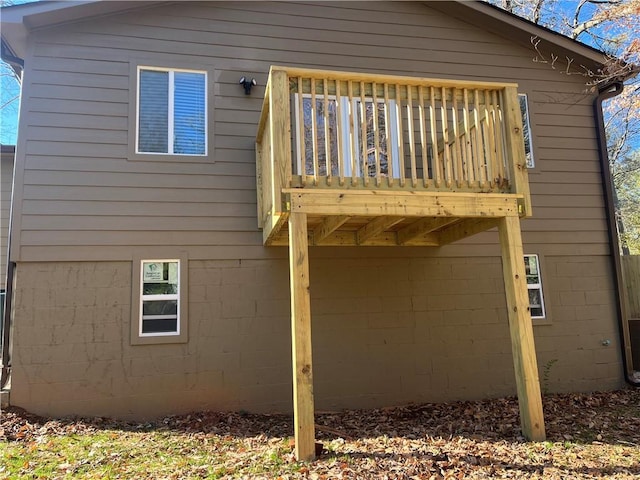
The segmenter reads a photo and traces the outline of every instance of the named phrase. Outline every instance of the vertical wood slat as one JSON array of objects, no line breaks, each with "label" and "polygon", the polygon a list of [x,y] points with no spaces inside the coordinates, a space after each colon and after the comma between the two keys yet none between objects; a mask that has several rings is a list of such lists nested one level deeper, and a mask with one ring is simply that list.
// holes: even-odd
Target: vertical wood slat
[{"label": "vertical wood slat", "polygon": [[316,89],[316,79],[311,77],[311,111],[312,135],[313,157],[313,185],[316,186],[318,182],[318,165],[319,161],[318,157],[318,139],[317,132]]},{"label": "vertical wood slat", "polygon": [[380,146],[378,116],[378,107],[377,86],[376,82],[372,82],[373,119],[373,123],[374,145],[375,150],[376,186],[380,186],[381,182],[381,171],[380,150]]},{"label": "vertical wood slat", "polygon": [[402,121],[402,102],[401,89],[400,84],[396,84],[396,97],[397,125],[398,132],[397,136],[398,140],[399,156],[399,182],[401,187],[405,187],[405,174],[404,151],[404,131]]},{"label": "vertical wood slat", "polygon": [[298,76],[298,88],[299,110],[299,122],[302,122],[299,126],[301,134],[301,138],[299,139],[300,147],[300,153],[301,157],[300,162],[300,172],[297,173],[301,176],[301,182],[303,186],[306,185],[306,141],[305,143],[306,136],[304,128],[304,105],[303,78]]},{"label": "vertical wood slat", "polygon": [[426,126],[426,118],[424,110],[425,104],[423,86],[418,86],[419,115],[420,127],[421,149],[422,160],[423,176],[423,184],[426,189],[429,183],[428,154]]},{"label": "vertical wood slat", "polygon": [[432,85],[430,88],[430,109],[429,113],[430,118],[431,140],[433,152],[433,162],[432,169],[434,173],[435,187],[439,188],[441,185],[441,164],[439,156],[438,140],[437,135],[437,119],[435,97],[435,89]]},{"label": "vertical wood slat", "polygon": [[498,174],[498,169],[496,159],[496,142],[495,133],[494,110],[491,101],[491,95],[489,90],[485,90],[485,105],[487,118],[489,145],[489,159],[491,174],[489,177],[490,187],[495,186]]},{"label": "vertical wood slat", "polygon": [[461,143],[461,138],[459,130],[459,119],[457,97],[457,89],[453,88],[452,91],[452,111],[454,135],[455,166],[454,171],[456,184],[459,189],[462,185],[463,179],[463,167]]},{"label": "vertical wood slat", "polygon": [[476,171],[476,175],[482,188],[486,188],[486,179],[484,165],[484,145],[482,131],[479,97],[479,92],[477,88],[474,91],[473,109],[474,123],[475,128],[474,131],[474,143],[476,152],[474,164]]},{"label": "vertical wood slat", "polygon": [[[482,104],[481,113],[482,133],[483,155],[483,172],[485,176],[485,186],[492,187],[491,155],[492,153],[489,138],[489,130],[488,107],[486,101]],[[481,95],[486,96],[484,92]]]},{"label": "vertical wood slat", "polygon": [[621,258],[623,279],[626,292],[625,298],[626,302],[626,309],[628,317],[632,319],[640,319],[640,255],[623,255]]},{"label": "vertical wood slat", "polygon": [[265,224],[267,215],[271,214],[273,210],[273,189],[275,189],[273,172],[274,168],[271,140],[271,129],[270,122],[267,122],[263,134],[262,151],[263,161],[262,175],[264,188],[262,193],[263,225]]},{"label": "vertical wood slat", "polygon": [[271,73],[269,104],[270,113],[269,118],[269,132],[271,152],[271,181],[273,186],[271,192],[272,210],[277,213],[284,211],[282,189],[289,186],[291,178],[291,162],[289,161],[291,152],[291,139],[290,106],[288,76],[285,71],[276,70]]},{"label": "vertical wood slat", "polygon": [[257,202],[257,216],[258,228],[264,228],[264,221],[263,194],[264,190],[267,186],[263,180],[263,165],[264,155],[262,145],[263,139],[261,138],[255,142],[256,168],[256,180]]},{"label": "vertical wood slat", "polygon": [[339,185],[343,186],[345,182],[344,158],[343,155],[342,142],[343,128],[342,117],[341,88],[341,84],[340,80],[335,80],[336,100],[336,110],[337,132],[336,136],[337,140],[337,146],[336,144],[338,161],[339,181]]},{"label": "vertical wood slat", "polygon": [[325,150],[326,183],[330,186],[332,182],[331,148],[331,139],[329,123],[329,111],[328,78],[323,78],[324,113],[323,116],[324,126]]},{"label": "vertical wood slat", "polygon": [[500,221],[498,227],[500,240],[504,279],[514,366],[522,429],[523,434],[527,439],[535,441],[545,441],[545,428],[532,324],[529,308],[529,302],[519,218],[515,215],[503,217]]},{"label": "vertical wood slat", "polygon": [[509,178],[512,185],[511,192],[524,195],[522,203],[522,211],[520,214],[527,217],[532,215],[531,206],[531,201],[523,136],[523,128],[517,89],[514,87],[505,87],[504,92],[505,136],[505,142],[509,168]]},{"label": "vertical wood slat", "polygon": [[360,102],[361,124],[360,140],[362,143],[362,172],[363,182],[365,186],[368,186],[369,182],[368,168],[367,133],[366,102],[365,101],[365,85],[364,81],[360,81]]},{"label": "vertical wood slat", "polygon": [[504,123],[502,93],[494,90],[492,92],[492,102],[494,106],[496,143],[496,160],[498,168],[498,172],[499,178],[503,181],[507,179],[507,176],[505,172],[504,142],[504,137],[503,133],[504,129]]},{"label": "vertical wood slat", "polygon": [[292,355],[295,451],[296,459],[308,461],[315,459],[315,431],[312,363],[311,308],[310,304],[309,257],[307,223],[307,217],[306,213],[291,212],[289,219],[289,255],[290,277]]},{"label": "vertical wood slat", "polygon": [[394,182],[394,170],[392,153],[391,144],[390,119],[389,110],[390,106],[389,89],[388,90],[389,85],[385,83],[383,88],[384,100],[385,124],[385,136],[387,148],[388,181],[389,187],[393,186]]},{"label": "vertical wood slat", "polygon": [[466,157],[466,161],[465,163],[468,186],[471,186],[475,181],[473,155],[472,151],[470,126],[469,111],[469,89],[464,89],[463,97],[464,103],[464,114],[463,118],[464,126],[464,133]]},{"label": "vertical wood slat", "polygon": [[379,187],[381,182],[380,159],[380,125],[378,125],[378,87],[375,81],[371,85],[371,97],[373,101],[373,147],[375,148],[376,174],[376,186]]},{"label": "vertical wood slat", "polygon": [[451,174],[451,161],[449,143],[449,131],[446,96],[446,87],[442,87],[441,92],[442,92],[441,107],[441,116],[443,140],[444,173],[445,184],[449,189],[452,185]]},{"label": "vertical wood slat", "polygon": [[353,87],[352,81],[348,81],[348,88],[349,122],[350,132],[349,143],[351,155],[351,182],[353,186],[357,185],[357,146],[355,143],[355,126],[357,118],[357,114],[354,110]]},{"label": "vertical wood slat", "polygon": [[414,122],[413,115],[413,88],[410,84],[406,86],[407,92],[407,125],[410,154],[410,160],[411,182],[413,188],[417,187],[417,172],[416,163]]}]

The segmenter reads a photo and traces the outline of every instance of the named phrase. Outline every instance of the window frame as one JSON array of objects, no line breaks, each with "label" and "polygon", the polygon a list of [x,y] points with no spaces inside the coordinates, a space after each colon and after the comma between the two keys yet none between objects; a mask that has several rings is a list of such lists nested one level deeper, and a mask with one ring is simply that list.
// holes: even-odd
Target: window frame
[{"label": "window frame", "polygon": [[[204,63],[187,61],[163,54],[146,54],[139,57],[132,57],[129,61],[129,75],[128,136],[126,157],[128,161],[157,162],[201,163],[210,164],[215,161],[215,146],[214,139],[215,125],[214,82],[218,74],[213,65]],[[166,71],[170,70],[200,73],[205,74],[205,154],[187,154],[179,153],[175,154],[137,151],[138,138],[139,92],[139,69]]]},{"label": "window frame", "polygon": [[[526,162],[527,169],[534,169],[536,165],[534,152],[532,128],[531,123],[531,110],[528,99],[528,95],[525,93],[518,93],[518,100],[522,116],[523,130],[526,130],[525,136],[528,134],[529,142],[529,148],[527,153],[527,145],[525,141],[525,156],[529,155]],[[524,104],[520,101],[524,98]],[[522,110],[524,105],[524,111]]]},{"label": "window frame", "polygon": [[[142,65],[138,65],[136,77],[136,113],[135,136],[135,153],[139,155],[154,155],[189,156],[202,157],[208,155],[208,117],[207,106],[208,102],[207,97],[208,93],[207,82],[207,72],[198,70],[175,68],[168,68]],[[174,140],[175,126],[175,75],[177,72],[182,73],[190,73],[199,74],[204,76],[204,153],[200,154],[176,153]],[[167,130],[167,152],[152,152],[140,151],[139,147],[140,133],[140,97],[141,71],[149,71],[164,72],[168,73],[168,94],[167,117],[168,121]]]},{"label": "window frame", "polygon": [[[138,333],[141,337],[162,336],[172,336],[180,334],[181,319],[180,316],[180,275],[181,263],[179,259],[143,259],[141,263],[140,273],[141,277],[140,308],[139,329]],[[144,276],[144,265],[155,263],[170,264],[174,263],[177,264],[177,293],[167,294],[144,294],[144,287],[145,283]],[[154,332],[144,333],[144,320],[145,322],[144,305],[145,302],[164,301],[172,301],[176,301],[176,331]],[[153,315],[158,319],[164,319],[158,317],[169,317],[173,318],[174,315]]]},{"label": "window frame", "polygon": [[[541,264],[540,255],[531,253],[529,254],[523,254],[523,261],[525,261],[525,273],[526,271],[526,257],[535,257],[538,270],[537,274],[538,278],[538,283],[534,283],[530,284],[527,278],[527,291],[532,290],[538,290],[540,295],[540,307],[542,311],[542,315],[538,316],[539,315],[533,316],[530,303],[529,308],[532,321],[543,321],[549,319],[548,312],[544,297],[542,270]],[[524,274],[528,277],[528,274]]]},{"label": "window frame", "polygon": [[[135,255],[132,262],[132,290],[131,313],[131,345],[153,344],[186,343],[188,339],[188,259],[186,253],[182,252],[177,256],[174,251],[172,255]],[[178,294],[162,294],[144,295],[143,290],[144,285],[143,272],[143,263],[158,263],[161,262],[178,262]],[[158,300],[173,300],[177,300],[177,318],[176,331],[168,332],[151,332],[143,333],[143,301]]]}]

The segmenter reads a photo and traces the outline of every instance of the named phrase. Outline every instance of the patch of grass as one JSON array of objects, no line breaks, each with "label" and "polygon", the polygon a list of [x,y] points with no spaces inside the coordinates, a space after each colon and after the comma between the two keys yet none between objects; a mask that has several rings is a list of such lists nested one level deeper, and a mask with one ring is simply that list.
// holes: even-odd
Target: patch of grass
[{"label": "patch of grass", "polygon": [[236,449],[236,444],[229,445],[228,442],[187,436],[162,432],[139,432],[97,431],[83,436],[53,436],[47,439],[45,443],[34,442],[24,443],[0,443],[0,456],[6,466],[6,472],[0,472],[0,476],[9,473],[9,478],[49,478],[70,476],[75,478],[145,478],[169,476],[176,471],[184,471],[201,478],[209,476],[215,479],[221,469],[216,466],[225,464],[226,458],[225,450]]},{"label": "patch of grass", "polygon": [[374,411],[357,411],[319,415],[316,420],[334,433],[316,432],[327,453],[313,462],[296,462],[290,446],[292,424],[290,417],[204,412],[165,419],[152,424],[134,425],[103,420],[50,421],[29,416],[24,412],[4,415],[0,420],[0,478],[15,479],[215,479],[380,478],[386,476],[394,478],[596,478],[640,479],[640,391],[622,391],[588,395],[555,395],[548,397],[545,414],[548,440],[544,442],[524,442],[517,428],[517,401],[513,399],[404,407]]}]

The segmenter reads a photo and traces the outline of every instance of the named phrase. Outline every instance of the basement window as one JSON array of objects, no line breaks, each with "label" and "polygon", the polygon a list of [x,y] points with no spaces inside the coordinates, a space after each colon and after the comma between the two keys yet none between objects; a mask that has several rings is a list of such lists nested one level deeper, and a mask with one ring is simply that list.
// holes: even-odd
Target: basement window
[{"label": "basement window", "polygon": [[186,258],[162,258],[150,259],[138,258],[134,260],[133,285],[135,299],[132,303],[132,344],[162,343],[180,343],[187,341],[186,330],[187,306],[186,298],[187,262]]},{"label": "basement window", "polygon": [[167,69],[152,67],[138,67],[137,71],[136,140],[135,152],[139,154],[153,154],[203,156],[207,156],[207,73],[202,71]]},{"label": "basement window", "polygon": [[526,276],[529,298],[531,319],[544,319],[546,315],[545,309],[539,258],[537,254],[526,254],[524,256]]},{"label": "basement window", "polygon": [[141,283],[142,287],[141,302],[140,335],[175,335],[179,334],[179,278],[180,260],[152,260],[142,262],[141,272],[142,276]]}]

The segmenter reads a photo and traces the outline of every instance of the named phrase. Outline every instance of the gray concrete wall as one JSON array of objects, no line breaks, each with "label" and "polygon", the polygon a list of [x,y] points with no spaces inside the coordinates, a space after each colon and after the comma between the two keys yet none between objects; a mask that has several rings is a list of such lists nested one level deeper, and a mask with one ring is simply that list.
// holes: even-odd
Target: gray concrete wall
[{"label": "gray concrete wall", "polygon": [[[17,266],[15,351],[11,403],[37,413],[99,415],[138,418],[202,409],[290,412],[291,406],[291,381],[288,267],[286,260],[214,260],[189,262],[189,341],[182,345],[130,345],[131,262],[24,263]],[[348,258],[311,256],[312,319],[316,407],[322,410],[349,407],[372,407],[417,402],[486,398],[516,393],[499,258]],[[548,256],[543,260],[550,322],[534,327],[541,379],[545,365],[556,359],[542,388],[552,391],[583,391],[618,388],[622,385],[618,338],[614,320],[613,293],[607,285],[610,273],[606,261],[601,257]]]}]

